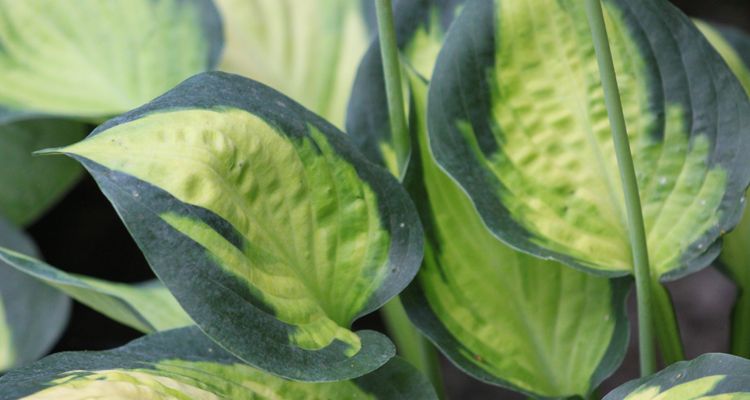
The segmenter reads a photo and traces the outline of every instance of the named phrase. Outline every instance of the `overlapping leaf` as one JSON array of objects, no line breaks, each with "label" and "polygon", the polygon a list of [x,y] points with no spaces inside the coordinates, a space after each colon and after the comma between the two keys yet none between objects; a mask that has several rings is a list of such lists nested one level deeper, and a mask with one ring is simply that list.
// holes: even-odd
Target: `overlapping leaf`
[{"label": "overlapping leaf", "polygon": [[[621,186],[593,48],[582,2],[545,0],[481,0],[468,4],[453,26],[437,63],[430,91],[429,115],[430,143],[438,162],[457,180],[469,195],[492,232],[510,245],[536,255],[608,275],[622,275],[632,272]],[[719,252],[718,238],[739,221],[750,172],[744,157],[750,150],[750,102],[729,69],[688,19],[664,0],[610,0],[603,2],[640,189],[653,275],[669,280],[706,266]]]},{"label": "overlapping leaf", "polygon": [[692,361],[677,363],[654,375],[630,382],[616,389],[607,395],[603,400],[741,400],[750,398],[750,361],[730,355],[714,353],[703,355]]},{"label": "overlapping leaf", "polygon": [[194,77],[148,105],[102,125],[84,141],[60,150],[78,159],[88,168],[125,222],[153,268],[194,321],[218,343],[251,364],[278,375],[301,380],[335,380],[360,376],[385,363],[394,354],[393,346],[385,336],[371,331],[352,332],[348,329],[353,320],[374,310],[403,289],[414,277],[422,257],[422,231],[413,205],[395,179],[366,161],[334,127],[272,89],[241,77],[222,73],[208,73]]},{"label": "overlapping leaf", "polygon": [[96,0],[1,0],[0,8],[0,105],[13,111],[101,119],[122,113],[149,101],[192,75],[212,68],[218,60],[221,49],[221,22],[211,0],[112,0],[104,2]]},{"label": "overlapping leaf", "polygon": [[[44,355],[54,343],[62,332],[67,321],[70,307],[70,300],[61,293],[15,270],[0,260],[0,371],[27,364]],[[7,222],[0,218],[0,246],[5,246],[26,254],[36,254],[36,250],[30,239]]]},{"label": "overlapping leaf", "polygon": [[[747,337],[744,329],[750,316],[750,262],[750,215],[746,212],[737,227],[724,238],[723,250],[720,258],[721,264],[738,286],[739,290],[733,313],[732,353],[744,356],[750,356],[750,342]],[[732,28],[726,27],[715,27],[699,22],[698,26],[712,44],[722,56],[743,85],[748,94],[750,94],[750,36]]]},{"label": "overlapping leaf", "polygon": [[42,148],[54,147],[70,144],[82,139],[87,132],[86,126],[80,123],[56,119],[20,121],[14,123],[0,124],[0,161],[3,165],[0,169],[0,213],[6,216],[12,223],[24,225],[32,222],[45,211],[74,184],[81,174],[81,167],[71,160],[32,157],[31,153]]},{"label": "overlapping leaf", "polygon": [[226,43],[220,70],[240,74],[271,86],[320,115],[342,129],[348,100],[357,65],[370,42],[364,0],[216,0],[224,20]]},{"label": "overlapping leaf", "polygon": [[[558,263],[538,259],[518,252],[503,244],[486,229],[468,197],[435,163],[427,146],[426,115],[427,85],[424,79],[430,76],[432,64],[442,43],[441,34],[454,9],[431,8],[429,2],[405,2],[396,10],[397,30],[403,35],[414,34],[401,39],[411,102],[411,128],[415,146],[409,165],[406,181],[422,210],[423,221],[427,221],[428,244],[424,263],[416,280],[402,297],[413,322],[460,368],[480,380],[513,389],[535,397],[557,398],[587,395],[620,364],[626,347],[628,331],[623,302],[628,284],[622,281],[613,282],[570,269]],[[386,134],[388,126],[377,128],[371,110],[386,109],[379,55],[370,50],[360,69],[349,117],[350,131],[362,146],[369,146],[365,150],[374,161],[389,165],[392,173],[401,175],[408,160],[387,160],[378,149],[386,149],[395,138]],[[423,49],[423,53],[414,53],[415,48]]]},{"label": "overlapping leaf", "polygon": [[354,380],[329,383],[303,383],[284,380],[246,365],[222,349],[193,327],[154,334],[138,340],[118,349],[100,352],[61,353],[46,358],[32,366],[11,372],[0,379],[0,392],[5,400],[82,399],[103,398],[132,399],[223,399],[242,400],[258,399],[313,400],[336,399],[430,400],[437,398],[428,382],[415,369],[399,359],[394,359],[375,372]]},{"label": "overlapping leaf", "polygon": [[84,304],[119,322],[145,333],[192,325],[191,321],[168,290],[160,282],[155,280],[136,285],[132,285],[110,282],[90,277],[66,273],[41,261],[0,247],[0,261],[31,278],[57,289]]}]

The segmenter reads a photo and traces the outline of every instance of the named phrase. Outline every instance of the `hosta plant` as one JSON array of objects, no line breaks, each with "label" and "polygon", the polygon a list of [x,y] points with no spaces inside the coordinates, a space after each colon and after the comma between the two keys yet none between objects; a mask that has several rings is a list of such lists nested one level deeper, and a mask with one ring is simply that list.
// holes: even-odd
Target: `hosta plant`
[{"label": "hosta plant", "polygon": [[[158,279],[134,286],[72,274],[42,262],[18,227],[39,215],[75,178],[77,169],[68,165],[5,178],[9,189],[31,180],[46,189],[40,198],[13,191],[0,209],[12,222],[0,222],[0,369],[14,368],[0,379],[0,399],[158,398],[429,399],[444,397],[435,349],[473,378],[536,398],[594,398],[601,383],[621,365],[630,337],[624,302],[631,288],[637,292],[641,377],[605,395],[605,399],[729,399],[750,397],[750,361],[727,354],[709,354],[686,362],[671,299],[663,284],[707,267],[721,254],[723,237],[740,224],[727,240],[721,263],[741,288],[747,287],[746,224],[740,222],[750,179],[750,103],[746,91],[750,42],[737,32],[690,20],[665,0],[405,0],[342,1],[216,0],[47,1],[0,0],[1,130],[22,165],[32,148],[39,155],[66,155],[85,167],[119,215]],[[49,347],[66,318],[67,295],[146,335],[113,351],[57,353],[27,366]],[[748,357],[750,318],[742,295],[734,316],[734,353]],[[352,328],[356,319],[382,308],[389,334]],[[656,374],[656,343],[667,368]],[[99,124],[84,140],[75,136],[93,124]]]}]

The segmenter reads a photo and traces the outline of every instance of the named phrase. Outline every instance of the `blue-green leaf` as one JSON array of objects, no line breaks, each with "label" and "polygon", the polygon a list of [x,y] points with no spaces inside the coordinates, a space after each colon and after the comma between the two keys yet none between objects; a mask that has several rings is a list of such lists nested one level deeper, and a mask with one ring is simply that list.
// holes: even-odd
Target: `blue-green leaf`
[{"label": "blue-green leaf", "polygon": [[[58,291],[43,284],[17,271],[0,260],[0,372],[15,367],[27,364],[44,355],[60,336],[67,322],[70,308],[70,300]],[[3,219],[0,219],[0,246],[5,246],[26,254],[37,255],[37,249],[28,237]]]},{"label": "blue-green leaf", "polygon": [[70,160],[33,157],[32,152],[43,148],[63,146],[81,140],[88,131],[85,124],[57,119],[37,119],[26,121],[17,121],[13,123],[0,124],[0,161],[3,165],[0,169],[0,214],[4,215],[13,223],[23,225],[31,223],[56,202],[81,176],[82,170],[79,165]]}]

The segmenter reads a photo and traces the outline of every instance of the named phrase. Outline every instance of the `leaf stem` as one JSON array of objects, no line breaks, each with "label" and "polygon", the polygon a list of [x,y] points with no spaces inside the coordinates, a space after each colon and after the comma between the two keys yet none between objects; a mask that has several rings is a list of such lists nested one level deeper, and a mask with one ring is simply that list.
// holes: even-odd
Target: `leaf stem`
[{"label": "leaf stem", "polygon": [[656,278],[651,285],[655,309],[655,322],[658,321],[655,325],[656,335],[659,343],[662,359],[666,365],[670,365],[674,363],[685,359],[684,352],[680,335],[679,326],[669,292]]},{"label": "leaf stem", "polygon": [[733,354],[745,358],[750,358],[750,294],[740,289],[732,314],[731,352]]},{"label": "leaf stem", "polygon": [[435,350],[432,346],[412,325],[402,305],[399,297],[395,297],[382,308],[381,312],[387,328],[397,347],[399,354],[411,363],[429,378],[435,389],[441,399],[445,399],[444,388],[438,358]]},{"label": "leaf stem", "polygon": [[408,157],[410,146],[409,135],[406,120],[402,84],[401,69],[392,9],[391,0],[375,0],[379,40],[384,73],[391,134],[393,138],[394,148],[399,165]]},{"label": "leaf stem", "polygon": [[586,0],[586,10],[594,44],[610,123],[624,193],[630,244],[634,266],[638,312],[639,347],[641,376],[646,376],[655,372],[654,336],[653,331],[651,278],[649,270],[649,262],[645,232],[638,187],[619,91],[617,80],[600,0]]},{"label": "leaf stem", "polygon": [[[388,106],[390,127],[396,154],[400,166],[407,158],[410,151],[410,141],[406,118],[402,86],[401,67],[393,17],[392,4],[391,0],[375,0],[378,30]],[[423,337],[416,330],[409,320],[398,297],[384,306],[382,313],[390,332],[393,336],[402,355],[428,376],[441,400],[446,398],[443,385],[438,356],[433,346]]]}]

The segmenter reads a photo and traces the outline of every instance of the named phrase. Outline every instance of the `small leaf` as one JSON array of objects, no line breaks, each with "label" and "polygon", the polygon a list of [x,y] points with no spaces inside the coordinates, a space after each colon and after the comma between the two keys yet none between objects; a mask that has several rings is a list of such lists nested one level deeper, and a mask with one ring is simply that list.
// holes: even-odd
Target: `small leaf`
[{"label": "small leaf", "polygon": [[38,260],[7,249],[0,248],[0,261],[26,275],[61,291],[78,301],[107,316],[144,333],[167,330],[194,324],[188,317],[168,290],[157,280],[151,281],[136,285],[123,284],[67,273]]},{"label": "small leaf", "polygon": [[217,63],[222,44],[221,21],[211,0],[42,0],[0,0],[0,106],[19,111],[97,119],[119,114],[149,101],[191,75],[211,69]]},{"label": "small leaf", "polygon": [[33,157],[31,153],[42,148],[63,146],[81,140],[88,131],[85,125],[76,122],[54,119],[40,119],[27,121],[17,121],[13,123],[0,124],[0,159],[2,163],[0,170],[0,212],[15,224],[24,225],[31,223],[50,207],[68,190],[75,184],[81,175],[82,169],[74,161],[44,157]]},{"label": "small leaf", "polygon": [[213,339],[249,364],[290,379],[323,381],[353,378],[377,368],[393,356],[393,345],[384,335],[370,331],[353,332],[348,329],[355,319],[377,309],[406,286],[416,274],[422,255],[422,233],[416,212],[404,190],[389,174],[366,161],[348,142],[346,136],[321,119],[272,89],[238,76],[221,73],[200,74],[146,106],[104,124],[82,142],[59,150],[80,160],[93,175],[130,230],[154,270],[194,321]]},{"label": "small leaf", "polygon": [[[430,145],[439,164],[462,185],[493,233],[511,246],[533,254],[612,277],[633,272],[619,175],[598,70],[583,3],[576,1],[536,0],[523,1],[481,0],[469,3],[451,28],[433,74],[429,106]],[[736,79],[688,18],[664,0],[610,0],[603,2],[639,184],[652,271],[654,275],[668,281],[707,266],[720,252],[719,237],[739,221],[750,176],[746,156],[750,151],[750,103]]]},{"label": "small leaf", "polygon": [[[15,270],[0,260],[0,372],[32,362],[46,353],[60,336],[67,322],[70,309],[70,300],[58,291],[43,284]],[[0,219],[0,246],[5,246],[26,254],[36,255],[37,251],[30,239],[6,221]]]},{"label": "small leaf", "polygon": [[240,74],[266,84],[287,95],[340,128],[343,126],[347,103],[358,63],[368,46],[370,38],[363,8],[365,2],[356,0],[216,0],[223,17],[226,41],[225,51],[219,68],[223,71]]},{"label": "small leaf", "polygon": [[616,389],[607,395],[603,400],[735,400],[750,399],[750,361],[739,357],[723,354],[714,353],[703,355],[691,361],[679,362],[654,375],[630,382]]},{"label": "small leaf", "polygon": [[284,380],[246,365],[216,345],[195,327],[191,327],[150,335],[114,350],[98,352],[71,352],[52,355],[29,367],[14,371],[0,378],[0,390],[4,399],[13,400],[22,398],[26,400],[102,398],[133,399],[222,399],[243,400],[259,399],[316,400],[338,399],[429,400],[436,399],[434,392],[425,378],[405,362],[396,357],[375,372],[354,380],[329,383],[303,383]]}]

